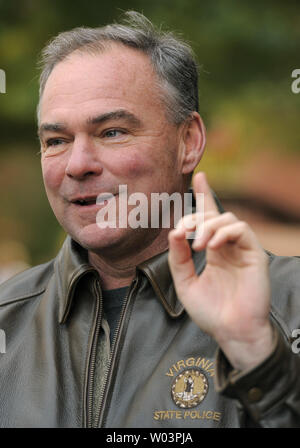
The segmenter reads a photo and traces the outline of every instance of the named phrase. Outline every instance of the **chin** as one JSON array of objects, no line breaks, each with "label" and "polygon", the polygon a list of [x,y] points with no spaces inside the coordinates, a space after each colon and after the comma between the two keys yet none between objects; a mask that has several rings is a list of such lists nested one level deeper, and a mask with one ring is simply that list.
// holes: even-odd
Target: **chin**
[{"label": "chin", "polygon": [[86,227],[80,230],[74,231],[74,229],[69,229],[68,234],[84,248],[89,251],[99,251],[104,250],[109,248],[112,249],[116,247],[120,247],[123,241],[126,241],[126,229],[117,229],[110,228],[100,229],[97,225],[93,224]]}]

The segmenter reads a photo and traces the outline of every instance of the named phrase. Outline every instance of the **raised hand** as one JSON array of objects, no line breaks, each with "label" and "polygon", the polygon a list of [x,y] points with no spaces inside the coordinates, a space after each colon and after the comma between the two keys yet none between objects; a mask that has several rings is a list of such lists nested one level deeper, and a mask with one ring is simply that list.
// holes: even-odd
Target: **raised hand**
[{"label": "raised hand", "polygon": [[202,232],[197,231],[192,247],[193,251],[200,251],[206,249],[206,267],[200,276],[196,275],[192,255],[192,251],[186,237],[186,232],[197,228],[196,222],[200,222],[199,210],[193,215],[187,216],[181,219],[176,228],[169,233],[169,264],[178,297],[194,322],[204,331],[211,335],[217,342],[235,369],[242,370],[249,369],[258,364],[270,354],[273,348],[272,329],[269,318],[270,298],[270,287],[268,269],[268,259],[251,228],[231,213],[220,214],[217,208],[204,174],[199,172],[194,178],[193,185],[194,193],[204,193],[204,224]]}]

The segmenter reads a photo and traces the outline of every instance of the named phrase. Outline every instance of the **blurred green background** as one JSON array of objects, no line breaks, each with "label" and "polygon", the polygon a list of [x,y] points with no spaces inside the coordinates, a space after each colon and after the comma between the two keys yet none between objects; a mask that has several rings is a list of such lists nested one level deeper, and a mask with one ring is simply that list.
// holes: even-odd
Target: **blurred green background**
[{"label": "blurred green background", "polygon": [[0,0],[0,66],[7,74],[6,94],[0,94],[0,126],[1,134],[0,157],[1,166],[0,193],[1,210],[0,219],[0,265],[13,259],[21,259],[31,265],[45,261],[54,256],[64,237],[50,209],[44,192],[40,169],[39,144],[36,135],[35,109],[38,97],[38,76],[37,61],[40,51],[49,39],[57,33],[80,25],[99,26],[118,20],[123,10],[132,9],[142,12],[158,26],[177,31],[192,45],[201,68],[199,81],[200,111],[208,131],[207,150],[199,168],[206,170],[211,184],[221,198],[234,204],[260,205],[265,214],[275,210],[275,219],[300,225],[299,183],[300,153],[299,124],[300,95],[291,91],[291,72],[300,66],[300,0],[277,1],[199,0],[88,0]]}]

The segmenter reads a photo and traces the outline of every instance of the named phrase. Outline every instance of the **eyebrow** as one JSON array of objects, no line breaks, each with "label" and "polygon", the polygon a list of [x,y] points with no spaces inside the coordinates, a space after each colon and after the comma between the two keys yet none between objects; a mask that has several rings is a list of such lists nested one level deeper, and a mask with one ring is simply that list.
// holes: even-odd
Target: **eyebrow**
[{"label": "eyebrow", "polygon": [[62,123],[43,123],[39,128],[37,133],[40,138],[42,134],[47,131],[57,132],[61,132],[66,130],[68,128]]},{"label": "eyebrow", "polygon": [[135,115],[128,111],[121,109],[119,110],[118,110],[102,114],[98,116],[91,118],[90,117],[87,121],[88,124],[101,124],[107,121],[111,120],[115,120],[124,119],[136,127],[140,127],[141,126],[141,122]]},{"label": "eyebrow", "polygon": [[[142,123],[135,115],[128,111],[121,109],[106,113],[93,117],[87,119],[86,123],[92,125],[98,124],[102,124],[110,120],[119,120],[124,119],[136,128],[141,127]],[[67,126],[62,123],[43,123],[38,130],[38,136],[41,137],[44,132],[64,132],[67,130]]]}]

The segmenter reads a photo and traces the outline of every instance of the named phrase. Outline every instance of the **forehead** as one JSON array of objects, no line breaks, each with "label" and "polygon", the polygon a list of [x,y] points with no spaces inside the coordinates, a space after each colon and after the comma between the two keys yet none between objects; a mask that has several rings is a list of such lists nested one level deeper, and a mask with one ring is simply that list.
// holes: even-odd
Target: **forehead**
[{"label": "forehead", "polygon": [[[157,85],[158,78],[154,70],[149,57],[140,51],[117,44],[112,44],[102,52],[95,54],[85,53],[77,51],[55,66],[46,83],[41,102],[41,119],[50,119],[58,119],[57,115],[76,110],[82,112],[93,113],[94,108],[96,113],[106,112],[107,107],[116,107],[137,108],[145,110],[162,106]],[[55,117],[47,116],[55,113]],[[104,109],[99,111],[99,107]]]}]

